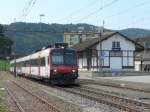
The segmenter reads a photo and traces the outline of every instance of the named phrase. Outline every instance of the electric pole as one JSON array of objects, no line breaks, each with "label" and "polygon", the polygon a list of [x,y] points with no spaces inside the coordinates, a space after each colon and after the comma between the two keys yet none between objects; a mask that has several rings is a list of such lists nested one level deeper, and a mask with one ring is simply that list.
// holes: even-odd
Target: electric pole
[{"label": "electric pole", "polygon": [[103,63],[102,62],[104,61],[101,61],[105,59],[102,59],[105,57],[103,56],[102,55],[102,42],[101,42],[104,28],[104,21],[103,19],[103,23],[102,27],[99,28],[99,71],[103,71]]},{"label": "electric pole", "polygon": [[[16,37],[14,37],[14,76],[16,77],[17,76],[16,69]],[[16,18],[14,18],[14,24],[16,22]]]}]

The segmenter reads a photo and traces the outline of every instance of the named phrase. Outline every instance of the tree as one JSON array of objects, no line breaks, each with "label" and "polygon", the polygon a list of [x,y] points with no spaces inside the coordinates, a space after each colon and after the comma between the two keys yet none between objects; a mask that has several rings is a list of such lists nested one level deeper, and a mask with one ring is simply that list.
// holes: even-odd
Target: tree
[{"label": "tree", "polygon": [[2,25],[0,23],[0,37],[4,37],[4,29]]},{"label": "tree", "polygon": [[13,41],[11,40],[7,37],[6,38],[4,28],[0,23],[0,58],[5,58],[11,54],[11,48],[13,44]]}]

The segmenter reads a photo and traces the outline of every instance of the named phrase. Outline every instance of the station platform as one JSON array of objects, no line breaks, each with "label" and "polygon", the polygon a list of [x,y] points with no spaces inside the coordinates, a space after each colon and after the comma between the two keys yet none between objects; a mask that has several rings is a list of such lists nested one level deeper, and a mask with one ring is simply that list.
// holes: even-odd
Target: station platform
[{"label": "station platform", "polygon": [[150,83],[150,71],[149,73],[147,72],[122,72],[122,73],[117,75],[113,75],[113,74],[109,72],[110,73],[101,73],[103,72],[98,73],[89,71],[85,71],[83,72],[84,71],[80,72],[80,76],[79,79],[89,79],[98,80],[107,79],[115,81],[123,81],[139,83]]},{"label": "station platform", "polygon": [[127,81],[141,83],[150,83],[150,76],[120,76],[118,77],[101,77],[102,80],[102,78],[105,79],[110,79],[120,81]]}]

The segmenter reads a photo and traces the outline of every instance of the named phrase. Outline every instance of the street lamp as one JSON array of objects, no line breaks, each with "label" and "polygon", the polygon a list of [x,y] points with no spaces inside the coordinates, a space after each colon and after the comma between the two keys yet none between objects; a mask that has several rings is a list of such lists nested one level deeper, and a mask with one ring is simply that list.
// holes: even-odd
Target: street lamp
[{"label": "street lamp", "polygon": [[40,14],[40,23],[42,23],[42,17],[46,16],[44,14]]},{"label": "street lamp", "polygon": [[[42,23],[42,17],[46,16],[44,14],[40,14],[40,23]],[[42,31],[42,24],[40,24],[40,31]]]}]

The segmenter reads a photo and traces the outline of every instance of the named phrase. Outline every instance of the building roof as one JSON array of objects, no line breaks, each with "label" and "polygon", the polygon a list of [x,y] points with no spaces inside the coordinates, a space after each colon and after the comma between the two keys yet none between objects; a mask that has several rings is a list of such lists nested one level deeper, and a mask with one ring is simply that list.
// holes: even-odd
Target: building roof
[{"label": "building roof", "polygon": [[133,40],[132,40],[118,32],[105,32],[101,35],[101,39],[99,38],[95,38],[87,40],[81,43],[79,43],[71,47],[77,50],[79,52],[89,48],[94,45],[100,42],[102,42],[102,41],[107,39],[112,36],[116,34],[118,34],[122,36],[135,44],[139,47],[143,49],[143,46],[137,43]]},{"label": "building roof", "polygon": [[149,49],[150,51],[150,36],[148,36],[141,38],[137,38],[135,41],[140,44],[144,46],[146,48],[144,49]]},{"label": "building roof", "polygon": [[149,60],[150,62],[150,50],[144,50],[146,51],[141,51],[135,52],[135,59],[138,60],[145,60],[143,61]]}]

